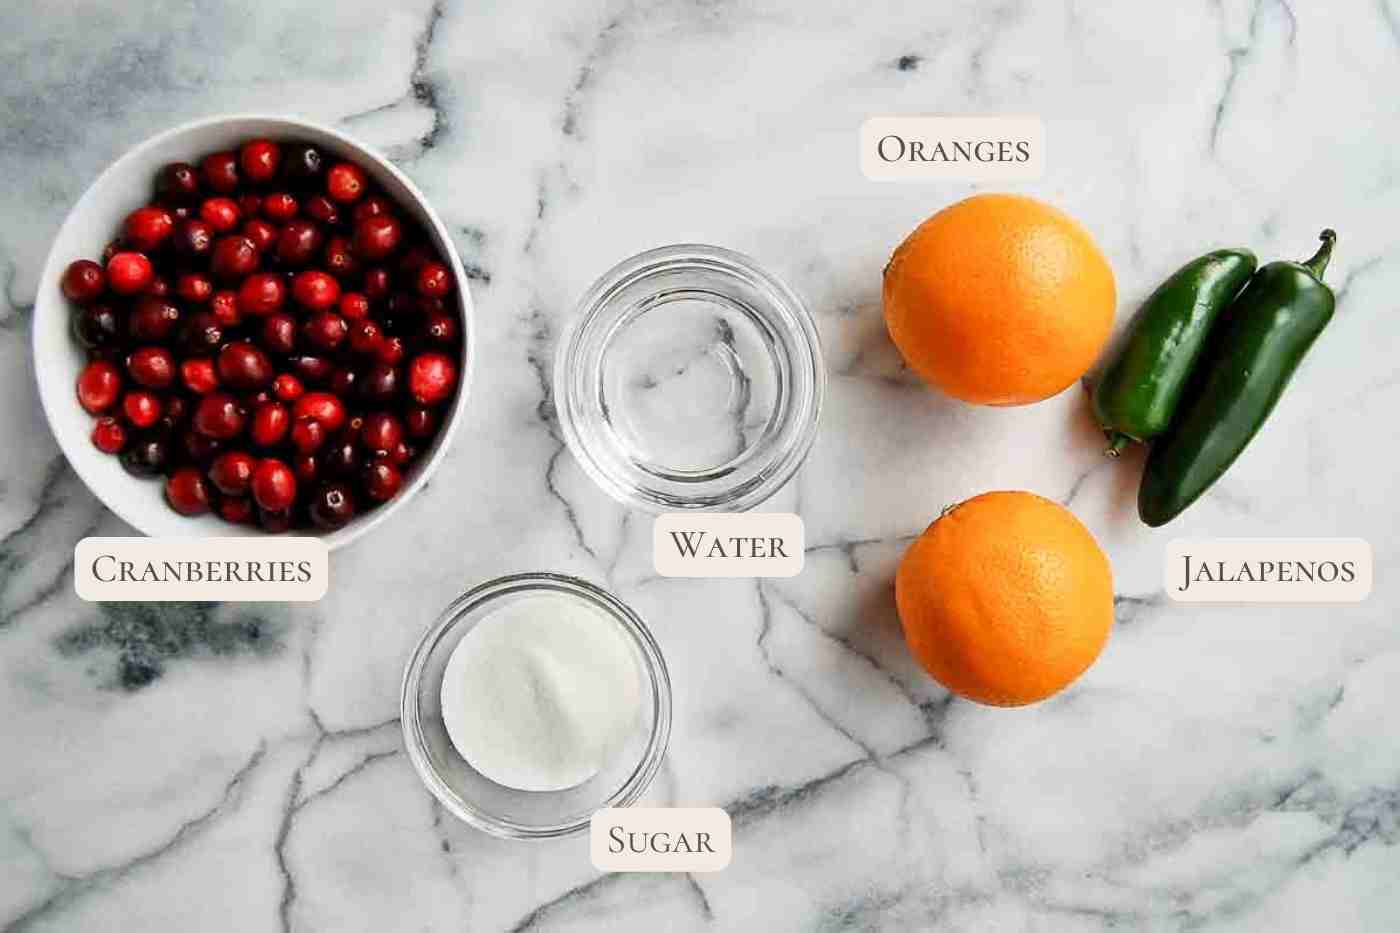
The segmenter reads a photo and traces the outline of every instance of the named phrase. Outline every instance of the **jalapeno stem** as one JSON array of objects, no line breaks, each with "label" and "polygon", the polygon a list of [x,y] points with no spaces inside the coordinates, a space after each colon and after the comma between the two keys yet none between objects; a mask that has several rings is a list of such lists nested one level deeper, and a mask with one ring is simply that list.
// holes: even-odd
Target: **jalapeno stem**
[{"label": "jalapeno stem", "polygon": [[1135,440],[1131,437],[1123,432],[1107,432],[1107,437],[1109,441],[1109,446],[1104,450],[1105,455],[1111,458],[1117,458],[1125,448],[1126,448]]},{"label": "jalapeno stem", "polygon": [[1311,258],[1302,263],[1312,273],[1314,277],[1321,281],[1336,241],[1336,232],[1328,227],[1320,235],[1322,244]]}]

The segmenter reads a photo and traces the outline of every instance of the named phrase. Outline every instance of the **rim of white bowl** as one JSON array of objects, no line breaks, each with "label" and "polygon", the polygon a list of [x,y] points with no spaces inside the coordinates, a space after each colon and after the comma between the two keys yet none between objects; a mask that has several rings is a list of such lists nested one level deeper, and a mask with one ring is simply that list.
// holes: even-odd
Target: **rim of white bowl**
[{"label": "rim of white bowl", "polygon": [[[59,289],[60,270],[76,257],[59,256],[58,249],[79,217],[91,209],[99,191],[143,155],[183,135],[228,124],[259,123],[283,127],[289,137],[308,132],[329,137],[354,152],[356,157],[387,174],[408,192],[444,251],[457,282],[456,303],[462,325],[462,345],[456,398],[427,457],[418,465],[408,484],[389,502],[359,516],[344,527],[328,533],[303,532],[322,539],[331,551],[350,544],[397,513],[425,484],[440,465],[460,423],[475,372],[474,310],[467,278],[450,231],[415,183],[399,168],[372,147],[341,130],[291,113],[233,113],[206,117],[182,123],[147,138],[122,153],[93,180],[69,210],[52,241],[41,271],[31,321],[31,348],[39,399],[49,426],[67,462],[104,506],[141,533],[153,537],[265,536],[269,533],[253,527],[229,524],[211,515],[193,519],[169,511],[171,522],[156,523],[110,492],[104,467],[117,466],[114,458],[93,448],[86,433],[77,438],[56,415],[60,406],[79,407],[72,387],[77,373],[45,376],[46,366],[62,354],[53,334],[61,333],[64,340],[71,340],[67,319],[71,308]],[[57,330],[40,326],[41,322],[56,313],[64,314],[64,325]],[[122,472],[121,477],[129,483],[153,483],[156,479],[134,477]]]}]

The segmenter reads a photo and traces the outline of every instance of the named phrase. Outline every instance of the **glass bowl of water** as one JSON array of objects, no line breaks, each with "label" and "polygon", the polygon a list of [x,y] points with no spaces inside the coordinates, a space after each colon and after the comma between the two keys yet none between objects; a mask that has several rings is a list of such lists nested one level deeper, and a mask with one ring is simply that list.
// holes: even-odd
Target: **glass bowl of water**
[{"label": "glass bowl of water", "polygon": [[627,259],[604,274],[584,295],[557,349],[554,396],[563,436],[578,462],[596,483],[621,502],[655,512],[678,510],[739,511],[757,506],[785,484],[803,462],[815,437],[824,391],[825,375],[816,326],[800,298],[785,284],[742,254],[713,246],[688,244],[657,248]]}]

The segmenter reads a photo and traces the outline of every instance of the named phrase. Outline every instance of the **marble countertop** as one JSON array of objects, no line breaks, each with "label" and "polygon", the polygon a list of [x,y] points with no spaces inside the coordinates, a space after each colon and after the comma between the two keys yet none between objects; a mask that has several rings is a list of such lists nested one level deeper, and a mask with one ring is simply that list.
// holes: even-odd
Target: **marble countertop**
[{"label": "marble countertop", "polygon": [[[0,773],[0,929],[308,930],[1001,929],[1376,930],[1400,916],[1400,629],[1396,623],[1396,451],[1400,182],[1400,12],[1395,0],[1317,4],[1196,0],[1183,5],[814,3],[705,0],[509,4],[338,2],[109,4],[68,0],[0,9],[0,178],[0,708],[7,742]],[[435,203],[470,268],[479,332],[476,398],[440,473],[391,523],[332,558],[332,592],[316,606],[84,604],[71,591],[71,549],[82,536],[130,533],[66,467],[39,411],[28,341],[38,267],[67,209],[105,164],[154,131],[190,118],[227,111],[295,112],[340,126],[389,152]],[[1078,387],[1030,408],[965,407],[921,387],[900,368],[879,316],[879,269],[905,231],[973,186],[868,183],[857,168],[856,131],[868,114],[922,112],[1041,114],[1048,128],[1048,173],[1027,189],[1073,212],[1095,233],[1118,272],[1121,321],[1162,276],[1208,245],[1246,243],[1268,258],[1308,255],[1323,225],[1341,233],[1331,270],[1340,310],[1265,432],[1208,498],[1167,530],[1144,529],[1132,510],[1139,460],[1107,464]],[[770,582],[656,580],[649,571],[649,522],[606,499],[563,450],[547,390],[555,338],[575,297],[613,261],[676,240],[714,242],[750,253],[794,284],[815,310],[831,376],[822,433],[805,468],[772,504],[804,515],[810,551],[801,577]],[[737,855],[718,875],[598,875],[583,838],[529,845],[488,839],[434,806],[401,750],[396,700],[406,651],[438,609],[469,585],[501,573],[549,567],[606,583],[652,621],[677,689],[672,748],[648,801],[729,808]],[[1102,540],[1115,568],[1119,620],[1101,661],[1067,693],[1030,709],[996,711],[953,699],[917,669],[899,642],[890,581],[903,545],[946,505],[989,488],[1028,488],[1069,504]],[[1377,584],[1369,602],[1348,607],[1182,607],[1159,592],[1164,545],[1177,535],[1347,535],[1374,542]]]}]

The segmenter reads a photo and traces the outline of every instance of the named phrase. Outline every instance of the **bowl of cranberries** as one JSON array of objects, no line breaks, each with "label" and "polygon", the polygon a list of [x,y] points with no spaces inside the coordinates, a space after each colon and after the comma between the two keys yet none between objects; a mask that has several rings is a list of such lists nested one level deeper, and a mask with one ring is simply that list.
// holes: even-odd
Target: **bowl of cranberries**
[{"label": "bowl of cranberries", "polygon": [[95,181],[64,222],[48,257],[35,310],[34,346],[41,401],[66,458],[93,491],[125,521],[149,535],[200,536],[289,532],[322,536],[330,547],[342,546],[383,520],[419,489],[442,458],[465,401],[472,368],[471,305],[461,264],[446,229],[412,182],[389,162],[336,130],[294,119],[250,116],[207,119],[157,135],[123,156]]}]

